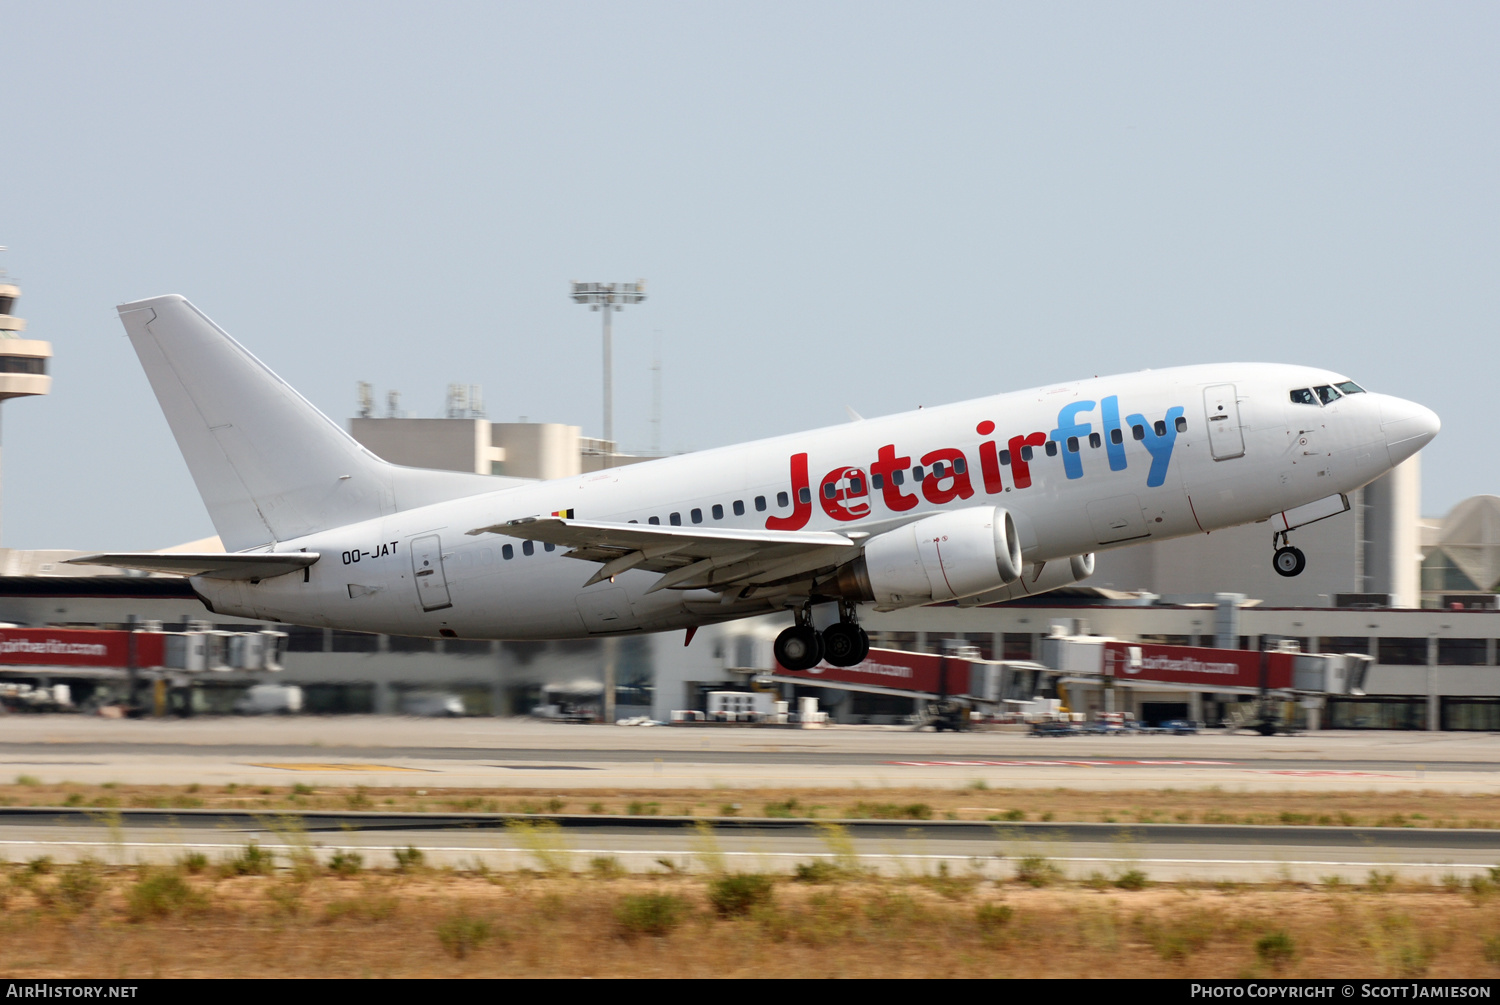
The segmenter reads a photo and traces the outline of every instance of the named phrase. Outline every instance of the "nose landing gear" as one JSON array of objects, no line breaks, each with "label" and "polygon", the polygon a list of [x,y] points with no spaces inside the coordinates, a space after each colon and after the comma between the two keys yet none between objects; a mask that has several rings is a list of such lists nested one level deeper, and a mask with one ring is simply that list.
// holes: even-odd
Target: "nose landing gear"
[{"label": "nose landing gear", "polygon": [[1278,531],[1273,538],[1273,546],[1276,550],[1273,557],[1273,567],[1278,574],[1284,577],[1295,577],[1301,574],[1306,566],[1306,557],[1301,550],[1290,545],[1287,531]]},{"label": "nose landing gear", "polygon": [[823,660],[837,667],[855,666],[868,656],[870,645],[867,633],[854,622],[854,606],[848,603],[840,603],[840,620],[820,633],[811,626],[810,603],[795,610],[796,624],[779,634],[772,649],[777,662],[786,669],[796,671],[810,670]]}]

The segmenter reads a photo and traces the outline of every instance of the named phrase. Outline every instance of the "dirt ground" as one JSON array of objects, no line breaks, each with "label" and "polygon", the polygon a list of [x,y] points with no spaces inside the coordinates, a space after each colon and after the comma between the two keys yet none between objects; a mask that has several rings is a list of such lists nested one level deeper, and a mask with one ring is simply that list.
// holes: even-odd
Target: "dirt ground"
[{"label": "dirt ground", "polygon": [[299,809],[780,817],[1080,821],[1118,823],[1198,823],[1221,824],[1473,828],[1500,828],[1500,800],[1488,795],[1396,791],[1336,792],[1230,792],[1215,788],[1120,791],[993,789],[979,784],[966,788],[624,790],[426,789],[412,787],[240,786],[179,786],[43,784],[23,774],[11,784],[0,785],[0,806],[69,806],[107,809],[137,807],[295,810]]},{"label": "dirt ground", "polygon": [[305,861],[274,863],[243,853],[232,862],[185,861],[175,869],[18,863],[0,872],[0,971],[11,977],[868,977],[1500,977],[1500,895],[1489,881],[1443,889],[1363,886],[1265,888],[1134,886],[1131,875],[1097,876],[1085,883],[1053,884],[1045,860],[1017,863],[1025,878],[996,883],[958,875],[883,881],[826,869],[798,881],[726,876],[625,876],[607,859],[582,874],[488,874],[429,870],[414,862],[403,872],[372,872],[346,860],[343,876]]}]

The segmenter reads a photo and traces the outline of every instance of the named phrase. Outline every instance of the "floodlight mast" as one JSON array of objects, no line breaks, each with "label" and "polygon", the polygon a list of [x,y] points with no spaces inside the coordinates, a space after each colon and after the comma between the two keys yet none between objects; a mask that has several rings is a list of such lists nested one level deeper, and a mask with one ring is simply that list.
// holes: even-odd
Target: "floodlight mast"
[{"label": "floodlight mast", "polygon": [[611,467],[612,456],[616,449],[612,426],[612,331],[611,314],[622,310],[626,304],[638,304],[646,299],[644,278],[632,283],[596,283],[571,281],[571,296],[575,303],[588,304],[593,311],[603,311],[603,435],[604,447],[603,468]]}]

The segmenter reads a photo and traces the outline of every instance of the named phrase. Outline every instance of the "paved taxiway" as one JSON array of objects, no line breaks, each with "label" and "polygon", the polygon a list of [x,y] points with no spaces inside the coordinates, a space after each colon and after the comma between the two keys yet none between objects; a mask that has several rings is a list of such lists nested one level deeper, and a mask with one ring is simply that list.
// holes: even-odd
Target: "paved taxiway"
[{"label": "paved taxiway", "polygon": [[1269,738],[1225,735],[1038,738],[1000,733],[934,734],[887,727],[836,727],[824,730],[585,726],[512,719],[439,720],[384,717],[122,721],[70,716],[11,716],[0,718],[0,777],[27,774],[48,782],[289,785],[294,781],[325,785],[536,788],[959,787],[981,780],[991,787],[1064,787],[1099,790],[1220,786],[1230,791],[1307,790],[1419,790],[1500,794],[1500,737],[1491,734],[1335,732]]}]

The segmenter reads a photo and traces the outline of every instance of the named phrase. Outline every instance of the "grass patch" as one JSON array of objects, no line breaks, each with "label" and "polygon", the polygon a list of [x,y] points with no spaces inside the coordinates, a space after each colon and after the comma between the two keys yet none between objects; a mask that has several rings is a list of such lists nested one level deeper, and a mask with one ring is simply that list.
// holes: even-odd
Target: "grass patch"
[{"label": "grass patch", "polygon": [[1037,855],[1021,857],[1016,866],[1016,880],[1034,888],[1048,887],[1058,882],[1063,878],[1062,871],[1045,857]]},{"label": "grass patch", "polygon": [[1284,929],[1278,929],[1261,936],[1255,943],[1255,952],[1260,961],[1278,971],[1292,961],[1296,954],[1295,939]]},{"label": "grass patch", "polygon": [[261,848],[253,839],[237,853],[224,859],[219,866],[219,874],[226,877],[243,876],[257,876],[270,874],[274,867],[274,857],[271,852]]},{"label": "grass patch", "polygon": [[331,855],[328,864],[330,871],[341,877],[352,877],[359,874],[363,867],[363,857],[357,852],[338,849]]},{"label": "grass patch", "polygon": [[130,921],[138,923],[148,920],[172,917],[202,905],[206,899],[191,887],[177,871],[173,870],[151,869],[127,891],[127,915]]},{"label": "grass patch", "polygon": [[614,918],[619,935],[629,940],[644,936],[659,937],[666,936],[680,926],[690,913],[690,907],[683,897],[669,893],[646,893],[629,895],[620,899],[614,910]]},{"label": "grass patch", "polygon": [[490,922],[470,917],[462,911],[445,919],[437,926],[436,935],[444,951],[450,956],[456,959],[464,959],[491,937],[491,927]]},{"label": "grass patch", "polygon": [[770,905],[774,898],[774,884],[770,877],[757,874],[728,874],[710,881],[708,892],[708,900],[720,918],[741,917],[749,914],[756,908]]}]

